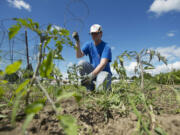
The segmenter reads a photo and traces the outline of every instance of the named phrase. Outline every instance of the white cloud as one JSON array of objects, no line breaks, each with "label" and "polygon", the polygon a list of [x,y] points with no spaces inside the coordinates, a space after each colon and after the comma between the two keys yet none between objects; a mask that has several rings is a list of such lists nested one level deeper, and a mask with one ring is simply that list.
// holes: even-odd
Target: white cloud
[{"label": "white cloud", "polygon": [[175,33],[171,32],[166,34],[168,35],[166,36],[170,37],[174,37],[175,35]]},{"label": "white cloud", "polygon": [[135,67],[137,66],[137,62],[131,62],[129,65],[125,66],[125,70],[126,69],[129,74],[130,72],[130,74],[134,72]]},{"label": "white cloud", "polygon": [[111,71],[113,75],[113,76],[118,77],[118,76],[114,68],[111,66],[110,69],[111,67]]},{"label": "white cloud", "polygon": [[[129,64],[125,65],[126,72],[128,76],[132,76],[135,75],[134,70],[137,65],[137,62],[130,62]],[[111,67],[111,71],[113,75],[117,77],[118,76],[116,70],[115,72],[115,68],[114,70],[112,66]]]},{"label": "white cloud", "polygon": [[156,66],[156,68],[152,70],[149,70],[148,72],[154,75],[156,74],[168,72],[172,71],[174,69],[180,69],[180,61],[176,61],[176,62],[166,65],[164,64]]},{"label": "white cloud", "polygon": [[[161,55],[166,57],[170,63],[168,65],[162,64],[161,65],[158,61],[157,63],[157,59],[154,60],[152,64],[155,66],[155,69],[151,70],[148,70],[148,72],[154,75],[155,74],[157,74],[163,72],[169,72],[173,70],[174,69],[180,69],[180,47],[176,46],[177,45],[174,45],[165,47],[150,48],[157,51],[161,54]],[[134,71],[136,65],[137,67],[137,62],[133,61],[131,62],[126,64],[125,62],[125,66],[127,74],[127,75],[131,77],[131,76],[135,75]],[[113,75],[117,76],[117,74],[115,70],[111,67],[111,72],[112,70]]]},{"label": "white cloud", "polygon": [[[153,75],[161,73],[169,72],[173,70],[174,69],[180,69],[180,61],[175,61],[177,62],[174,62],[170,64],[167,65],[163,64],[157,65],[156,64],[155,69],[151,70],[147,70],[146,72],[151,73]],[[135,67],[136,65],[137,67],[137,63],[136,62],[133,62],[129,63],[126,67],[125,65],[127,75],[131,77],[135,75],[134,71]],[[111,72],[115,75],[118,74],[114,71]]]},{"label": "white cloud", "polygon": [[164,13],[166,13],[172,11],[180,11],[180,0],[154,0],[154,1],[150,7],[149,12],[153,12],[157,14],[158,16]]},{"label": "white cloud", "polygon": [[11,3],[9,4],[16,8],[21,9],[23,8],[30,12],[31,11],[31,7],[30,4],[29,4],[22,0],[7,0],[7,2]]},{"label": "white cloud", "polygon": [[51,32],[52,31],[55,29],[59,31],[61,28],[62,30],[62,27],[55,25],[54,24],[51,28]]},{"label": "white cloud", "polygon": [[177,45],[171,45],[173,46],[161,47],[160,47],[153,49],[157,51],[163,56],[164,56],[169,60],[177,60],[175,59],[180,58],[180,47],[175,46]]}]

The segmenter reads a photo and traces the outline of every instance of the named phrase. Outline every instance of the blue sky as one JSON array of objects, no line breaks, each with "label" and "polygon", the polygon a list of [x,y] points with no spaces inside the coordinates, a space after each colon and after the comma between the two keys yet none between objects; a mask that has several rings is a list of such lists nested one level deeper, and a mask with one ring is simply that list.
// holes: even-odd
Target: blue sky
[{"label": "blue sky", "polygon": [[[78,31],[81,39],[81,44],[91,39],[90,35],[88,34],[90,25],[98,23],[102,25],[103,31],[103,40],[109,43],[112,49],[113,60],[121,53],[126,50],[132,50],[139,51],[143,48],[151,48],[156,49],[166,56],[170,59],[169,64],[175,64],[175,68],[180,68],[180,0],[112,0],[0,0],[0,19],[16,17],[26,18],[28,17],[33,19],[41,24],[49,24],[49,23],[61,26],[63,27],[66,23],[66,28],[70,30],[71,34],[73,30]],[[64,47],[63,54],[65,61],[63,62],[59,62],[59,65],[62,72],[65,72],[67,66],[73,63],[77,63],[80,59],[75,59],[75,52],[72,48]],[[129,62],[127,66],[129,72],[131,71],[133,66],[133,62]],[[75,17],[70,14],[69,9],[75,16]],[[83,23],[77,21],[79,17]],[[160,70],[165,69],[165,67],[158,69]],[[86,58],[82,58],[88,60],[87,56]],[[156,65],[160,67],[163,65]]]}]

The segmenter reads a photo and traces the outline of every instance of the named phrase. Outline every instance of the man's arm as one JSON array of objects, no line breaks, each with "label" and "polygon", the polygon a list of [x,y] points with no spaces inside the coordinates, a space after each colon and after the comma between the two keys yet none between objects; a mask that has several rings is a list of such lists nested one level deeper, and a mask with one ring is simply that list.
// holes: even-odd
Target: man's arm
[{"label": "man's arm", "polygon": [[102,58],[99,65],[93,70],[92,74],[95,76],[97,76],[98,73],[104,69],[109,60],[106,58]]},{"label": "man's arm", "polygon": [[84,54],[81,50],[80,45],[80,41],[76,41],[76,58],[80,58],[84,56]]},{"label": "man's arm", "polygon": [[88,76],[81,81],[82,86],[83,85],[86,85],[87,83],[91,83],[92,80],[96,77],[98,73],[104,69],[109,60],[106,58],[102,58],[99,65],[89,74],[88,75]]},{"label": "man's arm", "polygon": [[76,58],[80,58],[84,56],[84,53],[81,51],[80,44],[79,36],[77,32],[73,32],[72,36],[75,40],[76,43],[75,47],[76,45]]}]

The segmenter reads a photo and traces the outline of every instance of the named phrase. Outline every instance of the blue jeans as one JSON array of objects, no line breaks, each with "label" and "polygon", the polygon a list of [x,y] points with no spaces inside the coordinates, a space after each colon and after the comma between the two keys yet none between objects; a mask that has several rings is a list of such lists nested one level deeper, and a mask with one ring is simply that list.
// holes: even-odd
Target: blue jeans
[{"label": "blue jeans", "polygon": [[[105,71],[100,71],[102,72],[99,72],[95,79],[91,82],[91,84],[84,86],[89,90],[93,90],[95,89],[95,85],[96,84],[96,88],[97,92],[99,90],[110,90],[111,88],[111,75],[110,73]],[[94,67],[89,63],[85,61],[80,61],[78,64],[79,67],[80,65],[79,72],[81,76],[86,75],[90,73],[94,70]],[[95,83],[94,85],[94,81]]]}]

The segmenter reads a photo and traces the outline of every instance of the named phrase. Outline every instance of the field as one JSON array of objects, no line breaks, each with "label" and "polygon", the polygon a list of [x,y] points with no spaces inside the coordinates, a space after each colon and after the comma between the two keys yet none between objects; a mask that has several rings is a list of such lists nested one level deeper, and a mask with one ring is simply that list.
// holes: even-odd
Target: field
[{"label": "field", "polygon": [[[27,63],[26,68],[22,69],[22,60],[15,61],[14,63],[7,65],[5,69],[0,69],[0,135],[31,135],[35,134],[40,135],[111,135],[171,135],[178,135],[180,131],[180,70],[173,70],[168,73],[161,73],[153,76],[147,71],[155,68],[152,61],[161,62],[167,65],[167,59],[158,52],[154,50],[147,49],[143,49],[139,52],[133,51],[125,51],[115,59],[111,66],[117,72],[117,77],[113,76],[112,80],[117,79],[119,80],[111,84],[111,90],[106,90],[104,86],[106,86],[106,80],[96,91],[88,91],[81,84],[83,77],[87,79],[86,76],[79,76],[78,72],[80,67],[75,64],[67,69],[68,78],[66,84],[63,79],[63,76],[58,67],[54,64],[54,60],[63,60],[61,53],[64,46],[69,46],[75,49],[77,48],[70,39],[70,32],[63,28],[59,29],[53,28],[50,23],[47,28],[42,30],[37,22],[33,22],[30,18],[26,19],[14,18],[17,24],[10,27],[8,34],[10,40],[16,36],[20,29],[28,29],[36,33],[39,37],[40,41],[36,66]],[[136,76],[128,77],[124,65],[125,61],[133,61],[137,62],[135,69]],[[48,44],[53,40],[54,48]]]},{"label": "field", "polygon": [[[61,115],[68,114],[74,117],[77,121],[78,134],[87,135],[120,135],[143,134],[152,134],[163,135],[167,134],[172,135],[178,135],[180,131],[180,105],[177,98],[178,93],[174,91],[176,89],[179,93],[180,87],[179,85],[175,86],[167,85],[150,84],[151,82],[146,81],[144,92],[138,86],[138,82],[128,83],[121,81],[120,82],[112,85],[112,91],[105,91],[97,92],[86,91],[84,87],[71,85],[64,85],[60,86],[54,85],[49,85],[49,83],[42,83],[43,87],[46,88],[51,98],[55,101],[58,93],[59,95],[63,90],[63,93],[70,93],[75,92],[77,96],[72,96],[65,94],[56,104],[61,107]],[[52,135],[56,134],[58,135],[65,134],[63,129],[50,103],[46,99],[44,95],[36,85],[32,89],[33,92],[30,93],[29,102],[32,103],[39,100],[44,100],[43,108],[33,116],[33,120],[29,124],[24,134],[32,135],[34,134],[43,135]],[[22,133],[22,129],[26,114],[24,111],[26,107],[24,97],[21,98],[16,116],[16,123],[13,127],[11,123],[12,111],[12,105],[10,102],[10,98],[12,101],[12,91],[16,90],[17,84],[7,84],[2,87],[6,88],[6,95],[1,99],[0,104],[6,106],[1,106],[1,115],[8,116],[0,119],[0,135],[18,135]]]}]

